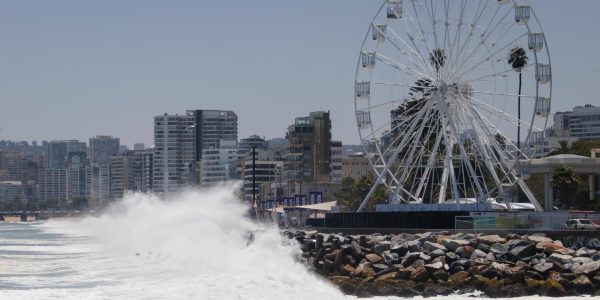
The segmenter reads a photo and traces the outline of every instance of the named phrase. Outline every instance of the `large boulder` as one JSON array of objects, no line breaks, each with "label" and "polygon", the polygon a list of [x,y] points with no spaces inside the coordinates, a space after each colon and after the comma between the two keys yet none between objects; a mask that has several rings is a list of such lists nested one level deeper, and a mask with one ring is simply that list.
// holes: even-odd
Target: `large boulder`
[{"label": "large boulder", "polygon": [[455,252],[458,249],[456,248],[467,246],[471,243],[470,242],[466,240],[456,239],[444,239],[441,244],[446,247],[449,251]]},{"label": "large boulder", "polygon": [[449,281],[447,280],[451,277],[450,276],[445,270],[438,270],[436,271],[430,275],[432,279],[439,281]]},{"label": "large boulder", "polygon": [[410,267],[409,268],[399,269],[397,271],[397,278],[401,280],[409,280],[414,269]]},{"label": "large boulder", "polygon": [[389,266],[385,264],[381,263],[375,263],[377,264],[373,264],[372,267],[376,272],[375,277],[376,277],[381,274],[378,274],[377,273],[383,272],[382,274],[385,273],[389,272],[393,269]]},{"label": "large boulder", "polygon": [[455,261],[460,258],[453,252],[446,252],[444,256],[447,262],[450,263]]},{"label": "large boulder", "polygon": [[497,257],[501,257],[508,253],[510,251],[510,247],[506,244],[497,243],[490,246],[490,252],[494,254]]},{"label": "large boulder", "polygon": [[584,294],[591,294],[594,292],[594,288],[593,284],[590,280],[586,275],[579,275],[577,278],[572,281],[571,282],[571,286],[578,292]]},{"label": "large boulder", "polygon": [[352,249],[355,256],[360,256],[364,253],[362,253],[362,249],[358,242],[355,240],[353,240],[350,245],[352,246]]},{"label": "large boulder", "polygon": [[514,247],[531,245],[533,243],[531,242],[526,240],[520,239],[510,239],[506,244],[509,248],[510,249],[514,248]]},{"label": "large boulder", "polygon": [[401,263],[404,267],[408,267],[409,266],[419,259],[419,256],[422,254],[418,252],[409,252],[403,257]]},{"label": "large boulder", "polygon": [[519,283],[523,282],[524,277],[524,273],[527,268],[527,266],[519,265],[515,265],[515,266],[507,268],[504,271],[505,280],[509,283],[516,284],[514,283]]},{"label": "large boulder", "polygon": [[475,249],[473,247],[467,246],[463,246],[459,247],[453,252],[462,258],[470,258],[472,254]]},{"label": "large boulder", "polygon": [[448,280],[455,284],[456,285],[463,284],[469,277],[469,273],[465,271],[459,271],[450,276]]},{"label": "large boulder", "polygon": [[372,254],[366,254],[365,257],[370,263],[374,264],[378,263],[382,261],[382,257],[376,254]]},{"label": "large boulder", "polygon": [[475,249],[471,255],[470,259],[473,260],[475,260],[481,258],[486,258],[487,256],[488,255],[484,252],[478,249]]},{"label": "large boulder", "polygon": [[408,244],[405,242],[400,242],[396,243],[392,243],[390,247],[390,252],[398,254],[400,256],[404,256],[408,251]]},{"label": "large boulder", "polygon": [[579,257],[590,257],[590,258],[598,251],[596,250],[588,249],[584,247],[579,249],[575,252],[575,255]]},{"label": "large boulder", "polygon": [[544,242],[553,242],[553,240],[552,239],[542,235],[534,234],[535,235],[525,236],[525,239],[537,244],[537,243]]},{"label": "large boulder", "polygon": [[379,255],[380,255],[384,252],[390,249],[391,243],[390,241],[383,241],[379,242],[373,246],[373,253]]},{"label": "large boulder", "polygon": [[443,257],[444,257],[446,253],[444,250],[438,249],[433,251],[428,255],[432,258]]},{"label": "large boulder", "polygon": [[551,270],[552,269],[554,265],[551,263],[538,263],[533,266],[533,269],[540,273],[544,274]]},{"label": "large boulder", "polygon": [[574,257],[571,261],[574,263],[584,264],[585,263],[591,262],[594,260],[588,257]]},{"label": "large boulder", "polygon": [[353,281],[350,277],[346,276],[330,276],[329,279],[333,284],[339,287],[341,291],[345,294],[350,295],[354,294],[355,291],[357,287],[358,282]]},{"label": "large boulder", "polygon": [[355,267],[350,264],[347,264],[340,268],[339,272],[341,275],[348,276],[352,274],[354,272],[355,268]]},{"label": "large boulder", "polygon": [[600,239],[596,238],[590,238],[587,242],[586,244],[587,248],[596,249],[600,249]]},{"label": "large boulder", "polygon": [[[577,274],[577,275],[581,274],[589,276],[592,276],[597,273],[600,268],[600,261],[589,261],[591,262],[586,262],[582,264],[576,264],[572,267],[573,273]],[[574,258],[573,260],[574,260],[578,258]]]},{"label": "large boulder", "polygon": [[559,254],[553,253],[555,254],[550,255],[547,259],[548,262],[557,263],[559,263],[563,265],[570,264],[573,257],[569,255],[565,255]]},{"label": "large boulder", "polygon": [[427,262],[431,261],[432,258],[430,258],[432,257],[424,253],[422,253],[419,255],[419,259],[423,260],[423,261]]},{"label": "large boulder", "polygon": [[418,252],[422,250],[422,247],[420,242],[416,240],[412,241],[408,241],[406,244],[409,252]]},{"label": "large boulder", "polygon": [[527,257],[528,257],[532,256],[536,254],[536,249],[534,245],[532,244],[527,244],[529,245],[516,246],[511,249],[508,254],[513,260],[521,260]]},{"label": "large boulder", "polygon": [[504,244],[508,241],[506,239],[501,237],[498,235],[483,235],[478,238],[479,243],[483,243],[491,246],[492,245],[498,243]]},{"label": "large boulder", "polygon": [[430,264],[426,264],[425,267],[429,274],[432,274],[439,270],[443,270],[444,269],[444,265],[442,262],[438,261],[437,261]]},{"label": "large boulder", "polygon": [[480,274],[488,278],[495,278],[493,277],[502,278],[503,276],[505,271],[509,268],[508,265],[501,263],[493,262],[488,266],[481,271]]},{"label": "large boulder", "polygon": [[396,253],[392,253],[389,251],[385,251],[381,256],[385,262],[391,264],[395,264],[400,262],[400,256]]},{"label": "large boulder", "polygon": [[428,280],[429,279],[429,275],[425,267],[416,267],[411,274],[411,280],[415,282],[424,282]]},{"label": "large boulder", "polygon": [[427,250],[431,252],[438,250],[447,251],[447,248],[444,246],[440,244],[434,242],[426,241],[423,245],[423,249]]}]

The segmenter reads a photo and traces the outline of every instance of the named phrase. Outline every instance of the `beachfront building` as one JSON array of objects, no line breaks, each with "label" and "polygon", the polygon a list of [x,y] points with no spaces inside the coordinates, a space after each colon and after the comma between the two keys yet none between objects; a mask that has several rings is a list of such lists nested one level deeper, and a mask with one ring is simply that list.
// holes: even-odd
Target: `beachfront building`
[{"label": "beachfront building", "polygon": [[38,170],[38,176],[36,184],[36,197],[38,202],[44,202],[56,207],[65,206],[68,200],[68,185],[67,181],[68,177],[66,168],[44,168]]},{"label": "beachfront building", "polygon": [[154,146],[153,169],[153,192],[161,194],[166,194],[176,192],[186,185],[191,181],[193,172],[193,166],[195,159],[195,137],[196,117],[194,114],[178,115],[170,115],[166,114],[154,117]]},{"label": "beachfront building", "polygon": [[111,162],[111,157],[119,155],[120,145],[120,139],[105,135],[100,135],[89,139],[89,157],[91,163],[102,164],[107,164]]},{"label": "beachfront building", "polygon": [[46,163],[45,167],[48,169],[66,168],[69,153],[74,152],[87,152],[87,147],[85,142],[80,142],[77,140],[60,140],[56,141],[52,141],[46,144]]},{"label": "beachfront building", "polygon": [[0,181],[0,205],[4,205],[11,202],[16,201],[25,201],[25,193],[22,182],[18,181]]},{"label": "beachfront building", "polygon": [[342,155],[343,149],[341,141],[331,141],[331,161],[330,165],[331,175],[331,183],[341,183],[342,177]]},{"label": "beachfront building", "polygon": [[238,117],[233,111],[223,110],[187,110],[187,116],[193,117],[193,130],[195,147],[194,150],[195,151],[194,156],[195,161],[200,161],[203,156],[203,150],[208,149],[216,149],[222,147],[220,143],[223,140],[228,141],[233,140],[237,141],[238,135]]},{"label": "beachfront building", "polygon": [[221,146],[219,148],[203,149],[202,158],[200,162],[200,173],[199,177],[200,186],[204,188],[211,187],[223,182],[234,179],[239,179],[241,171],[240,160],[247,153],[243,150],[238,148],[236,140],[222,140],[217,143]]},{"label": "beachfront building", "polygon": [[289,196],[303,191],[302,185],[307,184],[314,184],[320,182],[329,182],[331,170],[331,121],[329,112],[318,111],[316,112],[311,112],[308,117],[300,117],[296,118],[294,124],[289,126],[286,135],[288,141],[283,158],[284,164],[283,175],[283,179],[288,187],[287,191]]},{"label": "beachfront building", "polygon": [[110,199],[110,164],[91,164],[86,166],[86,182],[87,196],[90,201],[91,207],[101,207],[105,205]]},{"label": "beachfront building", "polygon": [[342,161],[342,177],[344,178],[349,177],[357,180],[363,177],[373,174],[372,169],[370,165],[369,160],[364,153],[360,152],[349,155]]},{"label": "beachfront building", "polygon": [[593,139],[600,139],[600,108],[589,104],[584,106],[575,106],[572,111],[554,113],[554,124],[553,128],[554,134],[558,137],[573,137],[579,139],[584,139],[588,140]]},{"label": "beachfront building", "polygon": [[[245,160],[242,169],[242,173],[244,188],[244,199],[248,201],[252,201],[252,196],[256,194],[256,201],[277,199],[279,197],[284,195],[279,195],[278,191],[282,190],[282,180],[281,176],[283,167],[283,161],[256,159],[254,165],[251,152],[248,157],[250,158]],[[260,156],[258,152],[260,152],[257,150],[256,156]],[[253,193],[253,188],[255,182],[255,189]]]}]

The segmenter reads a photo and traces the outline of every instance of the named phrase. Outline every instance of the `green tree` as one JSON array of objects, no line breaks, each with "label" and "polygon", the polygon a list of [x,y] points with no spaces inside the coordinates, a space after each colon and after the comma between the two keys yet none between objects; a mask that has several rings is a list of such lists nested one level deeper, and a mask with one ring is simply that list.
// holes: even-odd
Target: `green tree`
[{"label": "green tree", "polygon": [[515,47],[510,50],[508,58],[508,62],[511,66],[519,75],[518,98],[518,116],[517,139],[517,147],[519,150],[521,149],[520,144],[520,135],[521,105],[521,101],[522,79],[522,71],[523,67],[527,64],[528,58],[524,49],[520,47]]},{"label": "green tree", "polygon": [[600,141],[596,140],[576,140],[578,141],[574,141],[571,145],[571,149],[570,153],[572,154],[590,157],[592,148],[600,148]]},{"label": "green tree", "polygon": [[346,177],[342,179],[341,185],[341,189],[332,194],[338,199],[338,205],[340,205],[346,209],[351,209],[355,207],[358,208],[360,202],[357,203],[358,199],[353,195],[353,188],[355,181],[352,177]]},{"label": "green tree", "polygon": [[[374,182],[372,175],[364,176],[357,180],[349,177],[342,179],[341,188],[338,192],[334,193],[335,196],[339,198],[339,203],[345,210],[352,211],[356,211],[373,186]],[[381,184],[375,191],[372,196],[366,210],[373,210],[376,204],[386,203],[388,196],[387,189]]]},{"label": "green tree", "polygon": [[571,207],[579,189],[582,184],[581,179],[576,175],[572,169],[564,165],[555,168],[552,175],[551,185],[558,200],[563,209],[568,209]]}]

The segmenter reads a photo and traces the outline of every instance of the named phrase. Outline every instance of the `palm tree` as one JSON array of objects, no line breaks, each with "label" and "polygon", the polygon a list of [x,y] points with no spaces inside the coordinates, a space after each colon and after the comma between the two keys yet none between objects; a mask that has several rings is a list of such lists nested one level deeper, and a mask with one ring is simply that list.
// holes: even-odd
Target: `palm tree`
[{"label": "palm tree", "polygon": [[564,209],[570,208],[577,193],[577,192],[582,184],[580,178],[576,175],[572,169],[564,165],[562,165],[555,168],[552,177],[551,185],[559,199],[560,203]]},{"label": "palm tree", "polygon": [[446,57],[444,53],[444,49],[433,49],[429,56],[431,62],[438,73],[440,69],[443,65],[444,65]]},{"label": "palm tree", "polygon": [[519,77],[518,100],[518,117],[517,140],[517,147],[520,153],[520,130],[521,108],[521,101],[522,79],[522,71],[523,67],[527,64],[528,58],[524,49],[520,47],[516,47],[511,49],[510,54],[509,52],[508,62],[517,73],[519,73]]},{"label": "palm tree", "polygon": [[572,152],[572,148],[568,141],[562,140],[559,141],[559,146],[557,147],[553,147],[553,150],[547,155],[550,156],[561,154],[568,154]]}]

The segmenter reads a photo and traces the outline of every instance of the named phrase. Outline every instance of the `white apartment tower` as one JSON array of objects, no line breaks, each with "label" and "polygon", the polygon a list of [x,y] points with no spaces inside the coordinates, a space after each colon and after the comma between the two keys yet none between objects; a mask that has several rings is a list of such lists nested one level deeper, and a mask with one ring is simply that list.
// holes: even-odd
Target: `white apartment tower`
[{"label": "white apartment tower", "polygon": [[194,114],[189,113],[185,115],[170,115],[166,114],[154,117],[154,145],[153,170],[153,191],[160,194],[166,194],[176,192],[186,185],[191,180],[193,164],[195,160],[195,137],[194,137],[196,122]]},{"label": "white apartment tower", "polygon": [[193,116],[194,120],[195,152],[195,161],[200,161],[202,158],[203,150],[210,149],[225,148],[226,146],[220,144],[222,140],[233,140],[237,141],[238,137],[238,117],[233,111],[217,110],[188,110],[187,115]]}]

